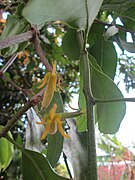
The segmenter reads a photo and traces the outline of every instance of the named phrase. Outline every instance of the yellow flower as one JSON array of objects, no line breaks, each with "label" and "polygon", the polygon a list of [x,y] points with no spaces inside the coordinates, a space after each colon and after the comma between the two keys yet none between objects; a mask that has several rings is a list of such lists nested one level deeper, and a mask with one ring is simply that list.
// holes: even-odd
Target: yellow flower
[{"label": "yellow flower", "polygon": [[56,73],[56,61],[53,65],[53,69],[52,72],[49,72],[45,75],[42,83],[38,88],[42,88],[43,87],[46,85],[46,91],[45,89],[42,105],[42,109],[46,109],[49,105],[54,95],[55,90],[56,92],[57,77],[58,79],[58,86],[60,89],[60,79],[58,75]]},{"label": "yellow flower", "polygon": [[61,134],[63,137],[68,138],[69,138],[69,135],[65,133],[63,127],[62,128],[62,123],[60,119],[60,114],[56,114],[57,104],[53,104],[53,106],[51,110],[50,110],[48,114],[43,117],[42,122],[37,122],[37,124],[43,124],[45,125],[45,129],[41,137],[41,141],[42,140],[48,135],[46,134],[50,134],[52,135],[56,133],[57,131],[58,130]]}]

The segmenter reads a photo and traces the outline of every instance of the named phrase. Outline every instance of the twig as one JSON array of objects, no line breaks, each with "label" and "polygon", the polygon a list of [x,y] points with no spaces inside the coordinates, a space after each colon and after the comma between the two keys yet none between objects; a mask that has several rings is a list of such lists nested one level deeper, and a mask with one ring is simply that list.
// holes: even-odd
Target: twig
[{"label": "twig", "polygon": [[13,54],[12,56],[6,64],[1,68],[0,73],[5,73],[8,68],[10,67],[17,57],[18,53]]},{"label": "twig", "polygon": [[95,103],[106,103],[119,102],[125,101],[130,102],[135,102],[135,98],[123,98],[109,99],[101,99],[95,98]]},{"label": "twig", "polygon": [[23,93],[25,95],[31,94],[33,92],[29,89],[24,89],[20,87],[14,82],[9,78],[3,74],[1,70],[0,71],[0,77],[4,80],[8,82],[14,87],[17,88],[15,89],[22,92],[20,93]]},{"label": "twig", "polygon": [[35,95],[32,99],[25,103],[25,105],[11,118],[0,132],[0,138],[3,137],[5,137],[10,129],[15,125],[19,118],[21,118],[22,115],[30,108],[38,104],[41,100],[43,95],[44,89],[42,89],[39,93]]},{"label": "twig", "polygon": [[36,27],[33,27],[34,31],[35,29],[35,34],[32,40],[33,43],[35,47],[36,51],[38,54],[42,62],[46,68],[48,72],[52,72],[52,67],[49,63],[45,56],[45,54],[40,44],[40,41],[38,37],[38,33]]},{"label": "twig", "polygon": [[3,49],[12,45],[18,44],[22,42],[27,41],[33,37],[34,32],[35,31],[32,30],[28,31],[24,33],[17,35],[16,35],[12,37],[6,38],[2,40],[0,40],[0,49]]},{"label": "twig", "polygon": [[70,178],[72,179],[72,176],[69,166],[68,167],[67,157],[63,151],[63,156],[66,167]]},{"label": "twig", "polygon": [[1,75],[3,76],[1,76],[3,80],[4,80],[8,82],[14,87],[18,90],[21,91],[22,91],[24,90],[20,87],[9,78],[7,77],[3,74]]},{"label": "twig", "polygon": [[125,28],[122,26],[112,23],[104,22],[98,19],[95,19],[94,22],[102,24],[110,27],[110,26],[114,26],[114,25],[121,31],[133,33],[135,33],[135,31],[130,30]]}]

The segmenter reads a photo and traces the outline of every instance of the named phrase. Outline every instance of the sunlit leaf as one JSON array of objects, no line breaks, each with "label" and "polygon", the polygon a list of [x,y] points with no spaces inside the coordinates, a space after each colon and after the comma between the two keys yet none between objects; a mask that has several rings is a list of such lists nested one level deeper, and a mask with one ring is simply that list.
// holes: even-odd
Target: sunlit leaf
[{"label": "sunlit leaf", "polygon": [[[14,145],[10,143],[7,139],[3,138],[1,138],[0,141],[0,171],[5,171],[5,170],[9,165],[13,157],[14,150],[13,146]],[[12,135],[11,132],[8,132],[8,134],[12,139]],[[0,131],[3,127],[4,126],[0,126]]]},{"label": "sunlit leaf", "polygon": [[23,175],[23,179],[28,180],[32,179],[35,180],[65,180],[68,179],[57,175],[52,169],[49,163],[45,157],[41,154],[33,151],[27,150],[23,150],[22,153],[22,167]]}]

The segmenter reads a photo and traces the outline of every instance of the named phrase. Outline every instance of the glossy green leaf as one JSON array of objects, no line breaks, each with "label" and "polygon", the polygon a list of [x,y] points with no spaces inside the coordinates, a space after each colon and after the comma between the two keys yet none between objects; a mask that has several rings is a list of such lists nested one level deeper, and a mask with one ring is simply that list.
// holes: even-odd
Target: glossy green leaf
[{"label": "glossy green leaf", "polygon": [[[1,37],[0,35],[0,39],[4,39],[8,37],[11,37],[15,35],[19,34],[23,32],[27,29],[28,23],[27,24],[26,20],[22,19],[19,19],[19,17],[15,15],[9,15],[6,22],[5,27],[3,31]],[[25,45],[24,47],[24,43],[22,43],[19,45],[17,44],[9,47],[2,50],[1,49],[1,53],[4,57],[8,57],[10,56],[18,50],[19,47],[19,50],[23,50],[28,44],[27,45],[25,41]],[[21,44],[22,46],[22,47],[20,46]]]},{"label": "glossy green leaf", "polygon": [[[7,139],[3,138],[1,138],[0,141],[0,171],[4,171],[9,165],[12,159],[14,151],[13,144],[10,143]],[[8,132],[8,134],[12,139],[12,135],[11,132]],[[3,127],[4,126],[0,126],[0,131]]]},{"label": "glossy green leaf", "polygon": [[[46,0],[30,0],[28,4],[24,9],[23,11],[23,15],[31,24],[35,24],[39,26],[40,27],[42,27],[46,22],[59,20],[64,21],[69,23],[74,24],[75,27],[79,27],[80,29],[84,29],[86,28],[87,18],[88,16],[88,26],[90,27],[98,12],[103,1],[104,0],[86,0],[88,1],[82,0],[62,0],[64,1],[58,0],[50,0],[52,1]],[[86,5],[89,11],[87,15]],[[86,4],[87,1],[87,6]]]},{"label": "glossy green leaf", "polygon": [[[52,166],[54,167],[58,161],[60,157],[62,151],[63,145],[63,136],[61,136],[61,135],[58,131],[56,134],[52,135],[48,135],[48,145],[47,154],[47,158]],[[54,95],[54,97],[51,103],[51,104],[56,103],[58,105],[57,110],[58,113],[63,112],[63,104],[61,96],[57,91]]]},{"label": "glossy green leaf", "polygon": [[116,70],[117,60],[117,54],[114,46],[112,42],[108,41],[106,41],[102,38],[100,38],[93,46],[90,50],[90,52],[92,55],[96,60],[98,64],[106,75],[110,77],[112,79],[114,79],[115,74]]},{"label": "glossy green leaf", "polygon": [[74,60],[79,59],[80,55],[80,50],[78,44],[77,35],[77,31],[75,29],[71,29],[71,27],[67,32],[63,39],[62,44],[63,51],[64,51],[67,56],[72,60]]},{"label": "glossy green leaf", "polygon": [[41,154],[33,151],[27,150],[23,150],[22,153],[22,163],[23,179],[26,180],[31,180],[29,179],[38,180],[66,180],[67,178],[62,177],[58,175],[54,172],[46,158]]},{"label": "glossy green leaf", "polygon": [[[119,128],[121,122],[125,114],[126,110],[126,103],[124,102],[115,102],[111,103],[100,103],[96,105],[95,112],[96,121],[98,122],[98,126],[100,131],[104,133],[108,133],[112,134],[117,132]],[[120,90],[119,89],[111,79],[100,71],[95,68],[93,67],[95,66],[91,66],[91,71],[92,75],[91,79],[92,83],[92,92],[95,98],[104,99],[110,99],[123,98],[123,96]],[[91,55],[90,58],[93,58]]]}]

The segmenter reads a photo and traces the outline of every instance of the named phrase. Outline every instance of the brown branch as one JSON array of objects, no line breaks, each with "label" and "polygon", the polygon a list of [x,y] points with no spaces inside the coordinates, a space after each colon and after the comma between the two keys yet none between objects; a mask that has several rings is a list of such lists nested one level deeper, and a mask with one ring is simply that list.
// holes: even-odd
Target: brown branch
[{"label": "brown branch", "polygon": [[17,35],[16,35],[12,37],[6,38],[2,40],[0,40],[0,49],[3,49],[12,45],[18,44],[22,42],[27,41],[32,38],[34,33],[33,30],[29,30],[31,31],[28,31],[24,33]]},{"label": "brown branch", "polygon": [[27,101],[23,107],[11,118],[0,132],[0,138],[3,137],[5,137],[10,129],[14,126],[21,116],[30,108],[37,105],[41,100],[43,95],[44,89],[42,89],[39,93],[34,96],[31,100]]},{"label": "brown branch", "polygon": [[18,53],[13,54],[12,56],[6,64],[1,68],[0,73],[0,74],[5,73],[8,68],[10,67],[17,57]]},{"label": "brown branch", "polygon": [[15,89],[19,91],[25,95],[28,95],[32,93],[33,92],[29,89],[24,89],[20,87],[14,82],[9,78],[2,73],[2,71],[0,71],[0,77],[4,80],[8,82],[14,87],[15,87]]},{"label": "brown branch", "polygon": [[95,19],[94,22],[102,24],[110,27],[110,26],[114,26],[114,25],[121,31],[133,33],[135,33],[135,31],[130,30],[123,27],[123,26],[112,23],[104,22],[98,19]]},{"label": "brown branch", "polygon": [[14,87],[18,90],[21,91],[23,91],[23,89],[17,85],[16,86],[16,82],[15,84],[11,79],[7,77],[3,74],[1,74],[3,80],[7,81],[8,82]]},{"label": "brown branch", "polygon": [[42,62],[46,68],[48,72],[52,72],[52,67],[49,63],[45,56],[45,54],[40,44],[40,41],[38,37],[39,33],[36,26],[34,25],[31,27],[34,29],[35,33],[33,37],[32,41],[35,47],[36,51],[40,58]]},{"label": "brown branch", "polygon": [[35,47],[36,51],[38,54],[42,62],[46,68],[48,72],[52,72],[52,67],[49,63],[45,56],[45,54],[40,44],[38,36],[36,34],[36,36],[33,41],[33,43]]}]

